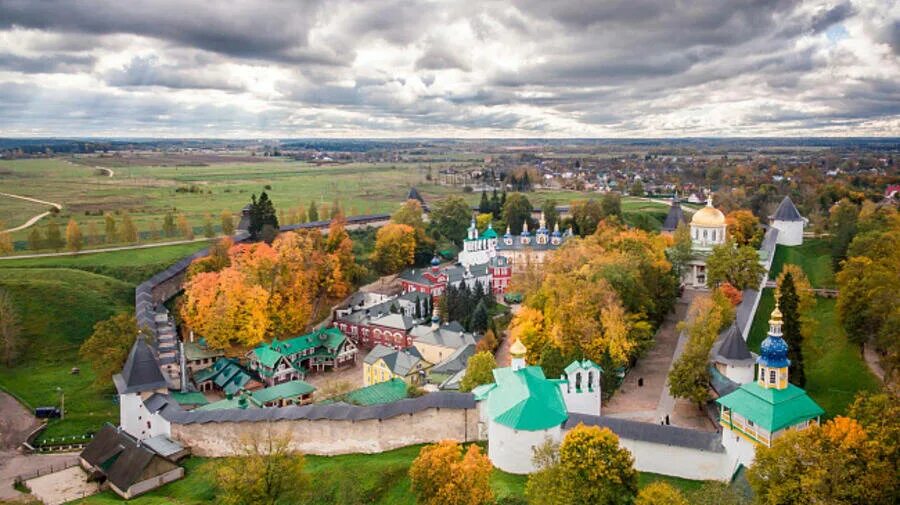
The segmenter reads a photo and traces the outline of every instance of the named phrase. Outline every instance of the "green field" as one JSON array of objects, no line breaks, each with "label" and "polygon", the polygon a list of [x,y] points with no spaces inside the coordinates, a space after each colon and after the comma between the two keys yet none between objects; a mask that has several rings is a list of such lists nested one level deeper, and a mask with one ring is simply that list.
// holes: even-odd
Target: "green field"
[{"label": "green field", "polygon": [[[0,186],[18,194],[63,204],[63,208],[57,219],[63,228],[71,217],[78,222],[85,237],[92,236],[91,225],[98,236],[104,233],[103,213],[112,213],[120,222],[122,213],[129,213],[141,233],[161,229],[164,215],[168,212],[185,215],[196,234],[200,235],[206,215],[211,215],[217,229],[222,211],[236,213],[249,202],[251,195],[266,190],[277,209],[287,212],[293,208],[308,208],[311,201],[329,205],[338,200],[347,215],[393,212],[404,199],[410,186],[416,186],[428,203],[453,195],[461,195],[473,206],[481,200],[479,192],[463,193],[462,187],[437,185],[439,171],[446,167],[472,167],[472,159],[437,162],[353,163],[320,165],[283,159],[261,162],[224,163],[196,166],[139,166],[104,158],[102,164],[115,167],[113,178],[99,173],[89,164],[102,162],[96,159],[84,158],[75,163],[66,158],[43,159],[0,161]],[[4,197],[0,201],[0,218],[11,225],[20,224],[46,208],[41,205]],[[601,198],[600,194],[563,190],[539,190],[526,195],[537,209],[549,197],[561,205],[589,198]],[[660,224],[665,216],[666,206],[626,198],[622,202],[627,221],[637,223],[638,215],[645,213]],[[13,233],[13,239],[23,247],[28,235],[28,229]],[[42,233],[47,223],[43,219],[38,225]],[[434,180],[428,181],[429,169]]]},{"label": "green field", "polygon": [[[30,218],[34,216],[50,210],[50,206],[11,197],[0,195],[0,224],[0,229],[6,229],[16,227],[23,224]],[[13,191],[3,185],[3,192]]]},{"label": "green field", "polygon": [[835,288],[835,281],[832,269],[830,246],[825,239],[806,239],[803,245],[791,247],[778,246],[775,254],[770,272],[770,278],[775,279],[781,271],[783,264],[798,264],[806,274],[814,288]]},{"label": "green field", "polygon": [[[857,392],[862,390],[873,391],[879,389],[879,381],[868,369],[857,346],[849,342],[846,335],[837,318],[834,299],[816,297],[816,306],[811,315],[815,325],[810,338],[805,341],[802,349],[807,382],[805,388],[813,398],[825,409],[827,418],[843,414]],[[832,287],[834,276],[831,268],[830,255],[827,243],[821,240],[811,240],[798,247],[778,246],[771,271],[772,279],[776,277],[785,263],[794,263],[800,265],[809,278],[814,287]],[[774,289],[764,289],[748,338],[748,345],[752,351],[758,352],[760,344],[767,334],[769,317],[774,307]]]},{"label": "green field", "polygon": [[[377,454],[358,454],[329,457],[307,456],[307,468],[319,499],[308,502],[317,504],[336,503],[330,495],[339,479],[334,476],[348,476],[361,489],[368,490],[366,503],[393,505],[415,505],[415,499],[410,490],[410,481],[407,475],[409,466],[420,450],[420,446],[412,446]],[[219,459],[192,458],[186,461],[186,476],[183,480],[169,484],[159,489],[129,501],[137,505],[188,504],[215,503],[216,495],[214,477]],[[495,469],[491,479],[491,483],[496,496],[523,496],[526,477],[504,473]],[[654,481],[662,480],[685,491],[693,490],[701,486],[702,482],[641,473],[638,486],[643,487]],[[96,505],[118,503],[123,501],[110,491],[107,491],[76,503]]]}]

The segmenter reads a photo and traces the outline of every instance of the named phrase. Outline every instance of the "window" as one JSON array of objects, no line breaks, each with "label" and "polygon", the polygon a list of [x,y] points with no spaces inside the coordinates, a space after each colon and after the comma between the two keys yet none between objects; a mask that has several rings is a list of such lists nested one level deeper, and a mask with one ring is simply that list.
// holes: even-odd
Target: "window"
[{"label": "window", "polygon": [[775,384],[776,380],[776,371],[774,370],[770,370],[769,375],[769,380],[770,384]]}]

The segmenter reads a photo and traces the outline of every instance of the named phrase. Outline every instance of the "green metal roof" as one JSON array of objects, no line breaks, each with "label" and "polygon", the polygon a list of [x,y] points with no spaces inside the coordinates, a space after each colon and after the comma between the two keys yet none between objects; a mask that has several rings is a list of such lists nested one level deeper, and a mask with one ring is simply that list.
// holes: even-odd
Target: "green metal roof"
[{"label": "green metal roof", "polygon": [[203,394],[199,392],[170,392],[170,396],[180,405],[207,405],[209,402]]},{"label": "green metal roof", "polygon": [[496,369],[493,371],[496,387],[487,392],[487,401],[488,415],[497,422],[514,429],[533,431],[543,430],[562,424],[568,417],[566,407],[559,387],[556,383],[545,378],[543,371],[540,366],[530,366],[515,371],[509,367]]},{"label": "green metal roof", "polygon": [[274,368],[280,359],[284,357],[284,355],[274,349],[279,345],[277,340],[273,340],[272,344],[262,344],[254,349],[253,352],[257,360],[264,366],[268,368]]},{"label": "green metal roof", "polygon": [[348,338],[337,327],[329,327],[280,342],[276,349],[284,355],[292,355],[306,350],[312,348],[324,347],[331,351],[335,350]]},{"label": "green metal roof", "polygon": [[824,411],[816,402],[812,400],[804,390],[791,384],[785,389],[763,388],[756,382],[744,384],[731,393],[716,400],[721,405],[744,417],[772,433],[779,430],[822,415]]},{"label": "green metal roof", "polygon": [[497,238],[498,236],[496,232],[492,227],[488,227],[484,232],[480,234],[480,238],[483,239],[490,239]]},{"label": "green metal roof", "polygon": [[223,350],[211,349],[199,343],[193,342],[184,342],[184,352],[186,360],[195,360],[218,357],[225,355]]},{"label": "green metal roof", "polygon": [[239,409],[260,408],[260,404],[255,401],[250,395],[239,395],[228,398],[199,407],[195,411],[207,411],[229,409]]},{"label": "green metal roof", "polygon": [[589,369],[594,369],[602,372],[602,368],[598,365],[589,359],[586,359],[581,361],[575,360],[564,369],[565,373],[568,374],[572,373],[578,370]]},{"label": "green metal roof", "polygon": [[402,379],[394,378],[393,379],[355,390],[347,393],[344,397],[346,402],[361,405],[371,405],[384,403],[388,403],[402,399],[407,398],[407,385]]},{"label": "green metal roof", "polygon": [[251,393],[253,399],[261,404],[264,404],[273,401],[283,399],[293,398],[312,393],[316,389],[310,384],[301,380],[293,380],[270,387],[258,390]]}]

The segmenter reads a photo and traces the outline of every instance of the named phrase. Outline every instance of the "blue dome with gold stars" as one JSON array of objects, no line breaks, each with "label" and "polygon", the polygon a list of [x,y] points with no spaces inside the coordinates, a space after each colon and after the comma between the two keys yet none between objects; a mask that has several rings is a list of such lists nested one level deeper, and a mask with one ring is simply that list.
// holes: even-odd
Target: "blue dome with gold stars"
[{"label": "blue dome with gold stars", "polygon": [[772,313],[770,321],[770,330],[768,336],[762,343],[760,349],[760,355],[757,361],[758,364],[769,368],[780,368],[787,367],[791,364],[788,358],[788,344],[782,337],[781,329],[782,323],[782,314],[776,304],[775,310]]}]

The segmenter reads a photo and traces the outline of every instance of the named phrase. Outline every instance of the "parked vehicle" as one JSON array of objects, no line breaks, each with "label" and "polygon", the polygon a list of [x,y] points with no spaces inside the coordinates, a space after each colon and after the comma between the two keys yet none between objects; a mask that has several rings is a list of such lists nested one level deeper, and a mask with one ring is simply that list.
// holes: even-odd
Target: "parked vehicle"
[{"label": "parked vehicle", "polygon": [[40,418],[46,419],[51,418],[61,418],[61,412],[58,407],[46,406],[42,407],[38,407],[34,409],[34,413],[35,417]]}]

